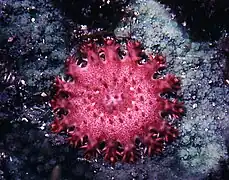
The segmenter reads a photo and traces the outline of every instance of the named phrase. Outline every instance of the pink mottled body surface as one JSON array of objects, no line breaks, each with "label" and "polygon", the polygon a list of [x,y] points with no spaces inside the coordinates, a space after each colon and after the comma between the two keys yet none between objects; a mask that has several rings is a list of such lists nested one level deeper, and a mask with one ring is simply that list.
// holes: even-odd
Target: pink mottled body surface
[{"label": "pink mottled body surface", "polygon": [[[56,118],[52,126],[52,131],[57,132],[64,130],[68,130],[69,140],[71,144],[85,148],[85,152],[88,156],[100,154],[104,154],[105,159],[113,163],[119,160],[122,160],[127,162],[134,161],[137,155],[137,146],[134,140],[139,139],[145,150],[149,155],[163,151],[164,142],[173,141],[178,135],[178,130],[162,118],[161,114],[166,113],[175,118],[179,117],[183,112],[183,105],[177,100],[168,100],[159,95],[167,92],[176,92],[180,87],[180,81],[173,75],[169,74],[162,78],[156,79],[152,77],[159,70],[165,67],[165,58],[161,56],[148,55],[148,60],[144,63],[140,64],[139,62],[142,58],[143,51],[141,49],[139,42],[132,41],[128,41],[126,45],[126,54],[122,58],[120,55],[120,45],[116,43],[114,39],[104,39],[104,45],[99,46],[94,43],[87,43],[82,47],[81,52],[86,59],[87,65],[83,67],[77,65],[78,60],[74,56],[70,56],[66,62],[66,74],[71,76],[73,80],[69,82],[56,78],[55,85],[57,88],[57,92],[54,98],[51,102],[51,106],[55,110],[63,109],[68,110],[66,114]],[[105,145],[101,146],[102,141]]]}]

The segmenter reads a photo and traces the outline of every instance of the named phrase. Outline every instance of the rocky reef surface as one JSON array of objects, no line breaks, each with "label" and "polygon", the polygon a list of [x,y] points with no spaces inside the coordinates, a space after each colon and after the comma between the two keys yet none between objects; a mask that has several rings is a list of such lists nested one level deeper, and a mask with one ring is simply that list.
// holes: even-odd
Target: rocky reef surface
[{"label": "rocky reef surface", "polygon": [[[66,2],[59,0],[20,0],[0,0],[0,7],[0,179],[21,179],[26,180],[37,179],[115,179],[120,180],[141,179],[225,179],[228,174],[228,156],[229,128],[228,124],[229,96],[229,88],[224,76],[228,62],[228,52],[227,23],[223,19],[219,19],[220,27],[213,30],[218,36],[212,36],[211,26],[205,27],[195,21],[178,21],[179,12],[185,14],[187,5],[178,3],[173,6],[163,0],[164,5],[155,0],[138,0],[129,2],[124,0],[108,1],[70,1]],[[49,102],[53,95],[52,84],[55,77],[64,73],[64,61],[81,39],[81,31],[89,33],[88,29],[99,34],[115,33],[117,37],[132,38],[140,40],[149,52],[159,52],[166,56],[168,64],[167,72],[172,72],[181,78],[183,99],[185,103],[186,113],[179,123],[180,137],[177,141],[167,147],[162,155],[142,158],[134,164],[127,164],[117,163],[114,167],[107,163],[101,158],[87,160],[83,158],[83,151],[70,147],[65,140],[65,134],[53,134],[50,130],[50,124],[53,120],[53,114],[50,107]],[[208,6],[214,13],[210,16],[203,16],[203,22],[207,19],[209,23],[218,18],[219,8],[225,16],[226,21],[227,6],[220,8],[214,4]],[[200,29],[208,34],[203,41],[200,37],[194,38],[189,34],[198,34]],[[193,4],[197,12],[202,11],[198,4]],[[196,17],[191,14],[186,14],[189,20]]]}]

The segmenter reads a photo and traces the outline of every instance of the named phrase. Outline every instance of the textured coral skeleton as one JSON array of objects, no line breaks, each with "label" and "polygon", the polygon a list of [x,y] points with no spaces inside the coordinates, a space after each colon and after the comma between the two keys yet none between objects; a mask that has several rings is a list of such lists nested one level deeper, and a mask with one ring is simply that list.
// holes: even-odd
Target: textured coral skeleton
[{"label": "textured coral skeleton", "polygon": [[[81,52],[87,65],[78,64],[79,60],[73,55],[68,58],[66,62],[66,74],[72,77],[71,82],[57,77],[55,81],[55,85],[57,90],[56,94],[51,102],[51,106],[56,114],[55,119],[51,126],[53,132],[58,133],[65,130],[69,137],[68,139],[71,144],[78,147],[84,148],[86,157],[96,156],[100,154],[104,155],[105,159],[112,163],[120,160],[124,162],[134,162],[139,154],[139,146],[144,147],[144,152],[150,155],[159,153],[163,150],[165,143],[173,141],[178,135],[178,130],[166,120],[164,119],[164,115],[168,115],[175,120],[180,117],[184,111],[182,102],[179,102],[177,98],[172,99],[167,99],[161,96],[161,94],[170,92],[175,93],[180,89],[180,80],[172,74],[168,74],[163,77],[155,78],[156,73],[165,67],[165,58],[160,55],[147,54],[143,51],[139,42],[131,40],[127,41],[125,45],[125,55],[121,45],[111,38],[106,38],[101,46],[94,42],[86,43],[81,47]],[[145,57],[146,61],[142,62]]]}]

